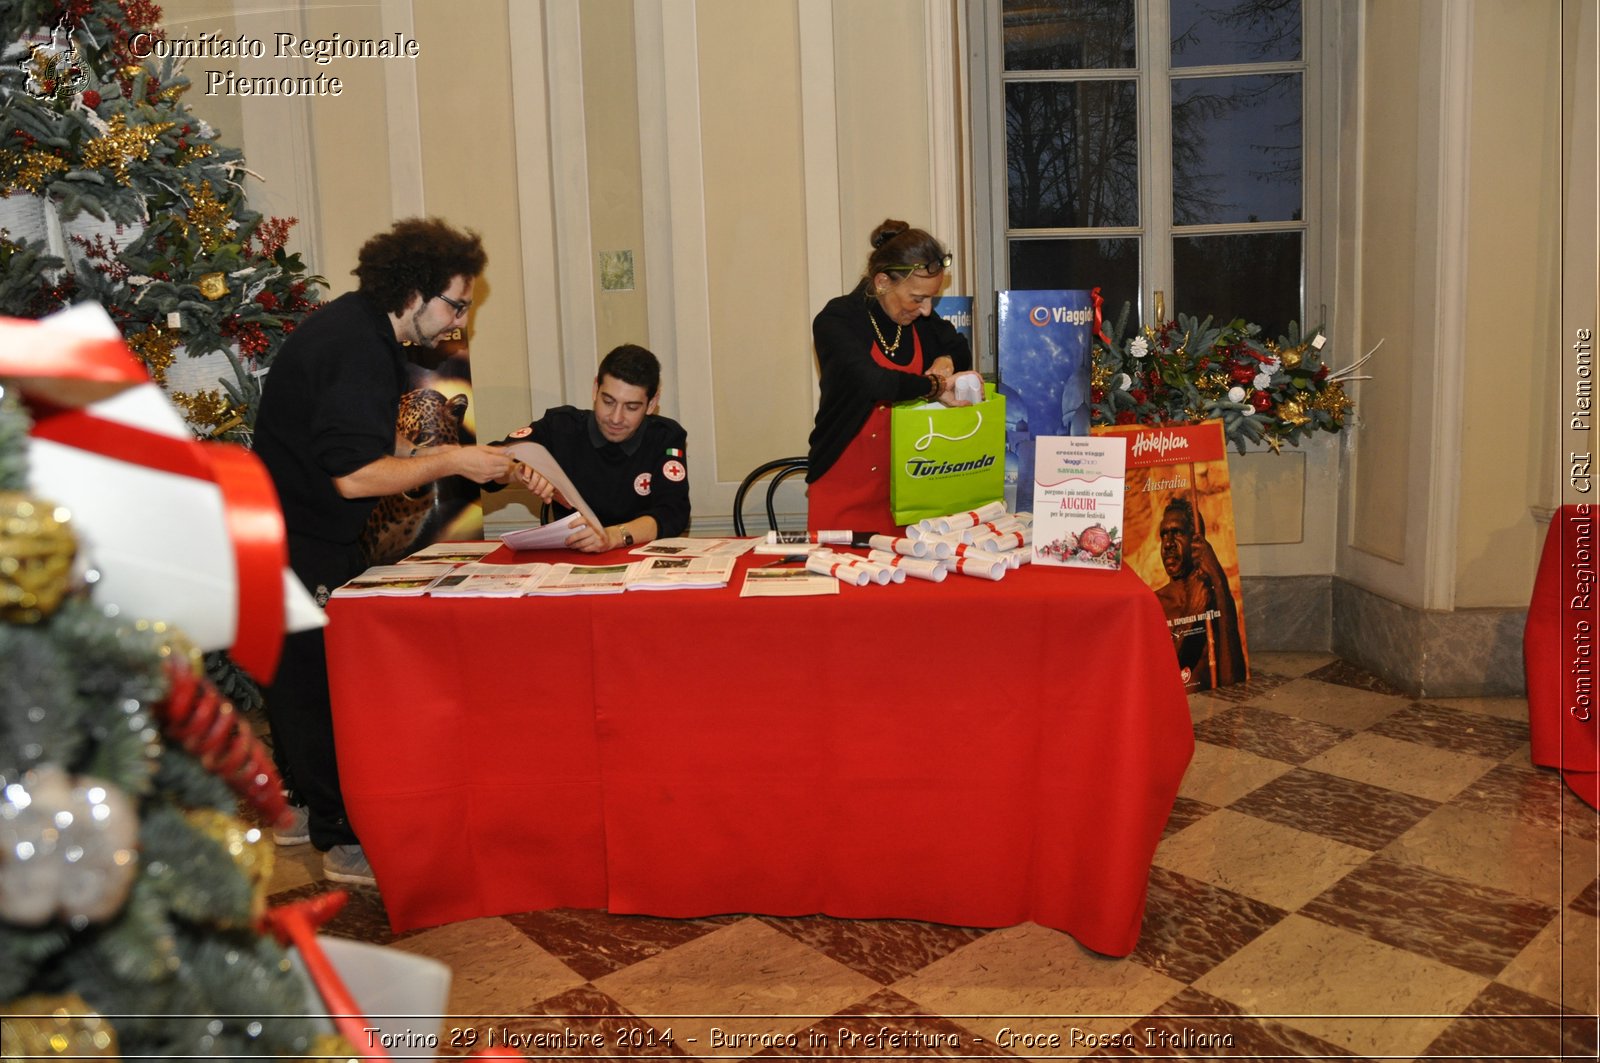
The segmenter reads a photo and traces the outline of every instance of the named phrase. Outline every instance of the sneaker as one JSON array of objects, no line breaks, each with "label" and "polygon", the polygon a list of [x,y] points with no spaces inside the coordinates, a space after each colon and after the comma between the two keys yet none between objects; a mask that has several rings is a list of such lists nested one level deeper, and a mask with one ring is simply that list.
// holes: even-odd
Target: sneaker
[{"label": "sneaker", "polygon": [[376,886],[375,876],[360,845],[336,845],[324,853],[323,860],[324,877],[331,881],[355,885]]},{"label": "sneaker", "polygon": [[288,811],[293,820],[286,826],[277,826],[272,829],[273,840],[278,846],[289,846],[301,844],[309,842],[309,817],[307,807],[289,804]]}]

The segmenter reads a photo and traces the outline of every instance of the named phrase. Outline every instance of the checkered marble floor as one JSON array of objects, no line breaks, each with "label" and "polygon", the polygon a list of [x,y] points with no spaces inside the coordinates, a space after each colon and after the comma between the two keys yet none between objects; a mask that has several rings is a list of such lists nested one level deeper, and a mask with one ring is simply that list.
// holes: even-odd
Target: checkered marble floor
[{"label": "checkered marble floor", "polygon": [[[1600,933],[1596,814],[1567,790],[1556,773],[1530,766],[1523,699],[1414,699],[1325,654],[1256,654],[1251,684],[1190,699],[1198,747],[1153,866],[1141,943],[1129,958],[1104,958],[1037,924],[984,930],[913,922],[743,916],[674,920],[569,910],[524,913],[390,935],[378,891],[358,888],[327,932],[439,959],[453,970],[449,1012],[440,1027],[441,1056],[510,1044],[531,1057],[666,1055],[721,1059],[763,1056],[1110,1058],[1596,1058],[1597,939]],[[321,892],[317,854],[302,846],[280,850],[273,902]]]}]

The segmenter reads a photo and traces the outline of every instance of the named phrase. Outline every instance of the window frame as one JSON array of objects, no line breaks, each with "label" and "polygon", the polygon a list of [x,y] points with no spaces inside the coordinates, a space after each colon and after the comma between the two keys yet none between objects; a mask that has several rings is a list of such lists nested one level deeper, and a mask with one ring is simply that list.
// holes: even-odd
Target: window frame
[{"label": "window frame", "polygon": [[[1300,312],[1302,329],[1329,325],[1326,281],[1333,273],[1326,260],[1335,233],[1334,186],[1323,175],[1334,172],[1332,145],[1338,124],[1330,78],[1337,74],[1336,52],[1338,4],[1301,0],[1301,53],[1300,60],[1176,67],[1171,64],[1170,0],[1135,0],[1135,68],[1005,71],[1001,0],[973,0],[966,9],[973,156],[975,312],[985,326],[979,365],[992,372],[994,293],[1007,287],[1012,240],[1100,237],[1137,239],[1139,246],[1139,283],[1131,320],[1143,320],[1157,292],[1163,292],[1168,318],[1180,312],[1204,315],[1224,308],[1186,306],[1174,286],[1174,239],[1259,232],[1301,232]],[[1012,229],[1008,225],[1008,183],[1005,148],[1005,85],[1020,81],[1124,81],[1135,80],[1140,169],[1139,225],[1117,227]],[[1302,96],[1301,218],[1297,221],[1240,222],[1174,226],[1172,204],[1171,98],[1174,79],[1299,72]],[[1121,305],[1106,304],[1107,315],[1120,313]]]}]

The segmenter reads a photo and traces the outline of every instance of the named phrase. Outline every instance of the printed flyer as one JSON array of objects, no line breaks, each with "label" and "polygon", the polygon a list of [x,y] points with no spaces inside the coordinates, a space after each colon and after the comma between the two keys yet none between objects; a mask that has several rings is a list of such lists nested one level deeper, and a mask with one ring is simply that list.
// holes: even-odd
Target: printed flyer
[{"label": "printed flyer", "polygon": [[1166,614],[1185,688],[1192,693],[1247,681],[1248,671],[1238,559],[1224,431],[1219,420],[1200,424],[1163,427],[1095,427],[1093,438],[1119,438],[1127,441],[1126,497],[1124,537],[1126,561],[1155,592]]},{"label": "printed flyer", "polygon": [[1124,440],[1077,436],[1042,436],[1035,440],[1033,495],[1033,562],[1044,565],[1112,569],[1121,568],[1126,446]]}]

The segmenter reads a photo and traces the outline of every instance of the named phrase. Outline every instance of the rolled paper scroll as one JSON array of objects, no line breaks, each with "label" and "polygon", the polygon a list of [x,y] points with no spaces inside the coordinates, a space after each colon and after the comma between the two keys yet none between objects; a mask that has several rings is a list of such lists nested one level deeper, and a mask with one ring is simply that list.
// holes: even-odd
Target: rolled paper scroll
[{"label": "rolled paper scroll", "polygon": [[940,532],[948,532],[967,528],[1002,515],[1006,512],[1004,501],[995,501],[982,506],[975,510],[929,519],[934,522],[934,530]]},{"label": "rolled paper scroll", "polygon": [[1001,579],[1009,569],[1009,564],[1004,558],[994,554],[983,556],[977,553],[955,558],[954,570],[961,574],[997,581]]},{"label": "rolled paper scroll", "polygon": [[849,559],[841,555],[830,552],[818,551],[807,556],[806,569],[814,573],[835,576],[840,582],[853,586],[864,586],[871,577],[858,566],[851,564]]},{"label": "rolled paper scroll", "polygon": [[878,551],[874,551],[867,556],[872,562],[892,568],[896,572],[934,582],[942,582],[946,575],[945,567],[940,561],[929,558],[910,557]]},{"label": "rolled paper scroll", "polygon": [[929,551],[927,545],[918,539],[897,537],[882,535],[875,535],[870,538],[868,545],[873,550],[913,557],[925,557]]}]

